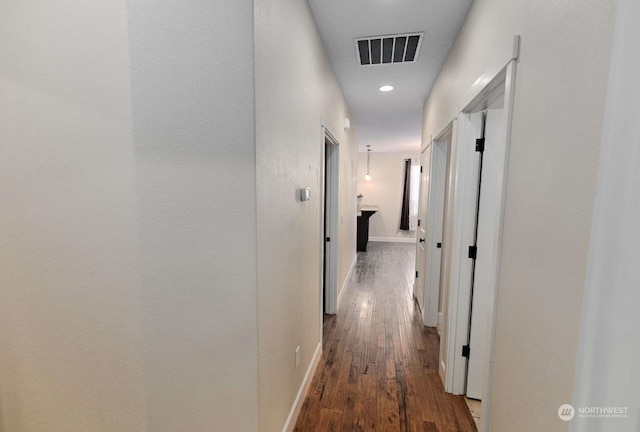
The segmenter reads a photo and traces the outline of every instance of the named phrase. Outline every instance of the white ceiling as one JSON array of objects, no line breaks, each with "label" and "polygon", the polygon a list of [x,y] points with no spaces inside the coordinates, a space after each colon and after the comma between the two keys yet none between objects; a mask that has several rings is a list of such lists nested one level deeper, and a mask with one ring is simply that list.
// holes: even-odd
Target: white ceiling
[{"label": "white ceiling", "polygon": [[[348,103],[358,138],[360,150],[364,151],[366,145],[371,145],[374,152],[406,151],[419,151],[421,140],[422,108],[425,100],[470,6],[471,0],[309,0],[313,14]],[[395,34],[424,31],[424,37],[417,60],[411,63],[360,66],[354,40],[363,37]],[[386,84],[394,86],[394,90],[387,93],[379,92],[379,87]]]}]

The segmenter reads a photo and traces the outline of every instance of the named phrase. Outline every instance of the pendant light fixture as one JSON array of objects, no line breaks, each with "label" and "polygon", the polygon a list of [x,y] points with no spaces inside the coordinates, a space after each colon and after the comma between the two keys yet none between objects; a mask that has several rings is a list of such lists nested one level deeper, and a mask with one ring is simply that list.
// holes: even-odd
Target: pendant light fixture
[{"label": "pendant light fixture", "polygon": [[371,175],[370,174],[370,158],[371,146],[369,145],[367,145],[367,171],[365,176],[365,180],[367,181],[371,181],[372,179]]}]

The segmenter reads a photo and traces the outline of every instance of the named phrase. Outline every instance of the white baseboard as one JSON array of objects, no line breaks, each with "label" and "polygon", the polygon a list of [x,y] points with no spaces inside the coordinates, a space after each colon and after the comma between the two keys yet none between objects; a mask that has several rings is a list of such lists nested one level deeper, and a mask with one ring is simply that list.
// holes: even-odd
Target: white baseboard
[{"label": "white baseboard", "polygon": [[442,361],[440,361],[439,366],[439,374],[443,385],[447,385],[445,384],[446,380],[446,366],[444,362]]},{"label": "white baseboard", "polygon": [[416,239],[414,236],[413,238],[409,237],[376,237],[370,236],[368,241],[377,242],[384,242],[405,243],[416,243]]},{"label": "white baseboard", "polygon": [[300,387],[286,422],[282,430],[284,432],[292,432],[294,428],[299,414],[312,381],[314,375],[322,355],[322,341],[317,346],[309,367],[306,372],[302,383]]},{"label": "white baseboard", "polygon": [[354,257],[349,270],[346,277],[344,281],[341,289],[338,295],[337,303],[338,307],[340,306],[343,295],[346,290],[348,284],[352,275],[352,274],[357,262],[357,253]]}]

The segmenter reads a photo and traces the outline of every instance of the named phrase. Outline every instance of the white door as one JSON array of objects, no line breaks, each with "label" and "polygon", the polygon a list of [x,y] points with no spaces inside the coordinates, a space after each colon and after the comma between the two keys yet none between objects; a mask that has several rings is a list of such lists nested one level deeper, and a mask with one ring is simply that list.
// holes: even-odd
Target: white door
[{"label": "white door", "polygon": [[422,151],[421,158],[421,165],[420,188],[418,216],[416,262],[416,272],[414,286],[414,295],[423,313],[425,309],[424,299],[425,299],[424,291],[425,287],[426,265],[426,238],[427,234],[426,229],[426,221],[429,188],[430,156],[431,146],[429,145]]},{"label": "white door", "polygon": [[336,140],[326,130],[325,132],[324,202],[323,223],[324,227],[323,234],[323,298],[323,312],[326,314],[336,314],[337,310],[338,282],[337,284],[338,252],[337,248],[338,242],[338,220],[339,204],[338,197],[339,191],[338,187],[339,181],[339,146]]},{"label": "white door", "polygon": [[488,341],[489,315],[491,300],[492,285],[495,281],[492,272],[492,250],[497,247],[495,234],[499,227],[492,227],[493,215],[500,207],[500,191],[496,186],[499,180],[500,168],[494,143],[502,136],[503,109],[492,109],[487,111],[485,123],[485,149],[483,153],[477,228],[477,254],[474,273],[471,310],[469,344],[470,351],[467,374],[466,394],[469,398],[482,399],[486,358]]},{"label": "white door", "polygon": [[445,295],[446,281],[440,276],[444,274],[443,269],[444,234],[447,216],[447,202],[450,155],[453,127],[453,122],[447,132],[432,143],[431,160],[431,166],[429,178],[430,185],[428,209],[428,221],[426,229],[429,234],[427,241],[427,263],[426,267],[427,278],[425,286],[426,294],[426,311],[424,319],[427,326],[437,326],[441,330],[443,311],[442,307]]},{"label": "white door", "polygon": [[432,282],[431,291],[434,296],[432,309],[437,315],[436,321],[440,335],[439,374],[443,383],[446,383],[446,375],[449,362],[449,353],[447,347],[449,343],[448,316],[449,303],[452,301],[450,297],[451,277],[450,271],[451,265],[451,252],[453,248],[453,228],[450,220],[451,210],[451,192],[453,188],[451,172],[452,166],[451,160],[452,154],[453,132],[456,126],[455,120],[451,127],[451,131],[446,133],[434,146],[434,171],[438,172],[434,177],[434,184],[437,178],[438,186],[433,189],[433,212],[434,216],[431,222],[438,237],[436,249],[438,253],[433,254],[432,265],[430,266]]}]

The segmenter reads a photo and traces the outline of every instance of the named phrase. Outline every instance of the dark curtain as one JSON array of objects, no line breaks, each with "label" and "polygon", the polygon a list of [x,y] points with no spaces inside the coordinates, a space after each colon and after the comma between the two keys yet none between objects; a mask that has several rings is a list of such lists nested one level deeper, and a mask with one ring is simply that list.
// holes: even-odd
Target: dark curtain
[{"label": "dark curtain", "polygon": [[409,230],[410,195],[410,185],[411,163],[411,159],[406,159],[405,162],[404,183],[403,188],[403,197],[401,214],[400,227],[401,230]]}]

